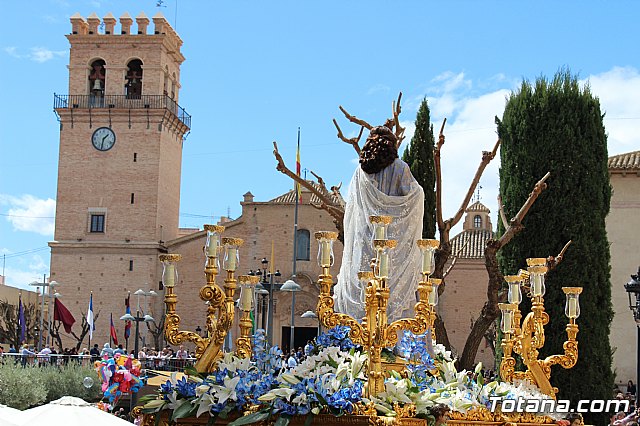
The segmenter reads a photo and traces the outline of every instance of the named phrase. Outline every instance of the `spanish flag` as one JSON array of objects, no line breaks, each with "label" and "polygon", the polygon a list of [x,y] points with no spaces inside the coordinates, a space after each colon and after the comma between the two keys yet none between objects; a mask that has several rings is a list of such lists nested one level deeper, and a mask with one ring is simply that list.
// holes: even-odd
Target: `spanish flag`
[{"label": "spanish flag", "polygon": [[[297,143],[296,164],[296,173],[299,178],[301,172],[300,155],[300,128],[298,128],[298,139]],[[296,181],[295,185],[297,196],[297,202],[300,203],[302,202],[301,189],[301,185],[297,182]]]}]

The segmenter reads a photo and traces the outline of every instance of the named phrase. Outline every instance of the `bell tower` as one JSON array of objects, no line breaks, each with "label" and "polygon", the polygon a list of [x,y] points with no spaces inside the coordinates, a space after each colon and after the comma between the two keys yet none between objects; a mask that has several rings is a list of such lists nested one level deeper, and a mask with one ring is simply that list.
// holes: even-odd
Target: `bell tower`
[{"label": "bell tower", "polygon": [[109,317],[111,313],[120,335],[123,325],[119,319],[124,313],[124,298],[138,289],[158,291],[160,268],[156,256],[166,251],[165,242],[176,237],[178,232],[182,146],[191,124],[191,116],[179,105],[180,67],[185,58],[181,53],[182,40],[161,14],[153,16],[153,29],[143,12],[134,19],[125,12],[118,20],[110,13],[100,19],[95,13],[86,18],[76,14],[71,17],[71,33],[66,36],[70,44],[68,94],[54,94],[54,108],[60,123],[60,138],[57,197],[54,241],[49,244],[51,248],[51,277],[61,284],[59,290],[64,296],[63,302],[76,318],[78,331],[82,314],[86,314],[91,290],[94,312],[100,311],[93,342],[102,344],[109,339]]}]

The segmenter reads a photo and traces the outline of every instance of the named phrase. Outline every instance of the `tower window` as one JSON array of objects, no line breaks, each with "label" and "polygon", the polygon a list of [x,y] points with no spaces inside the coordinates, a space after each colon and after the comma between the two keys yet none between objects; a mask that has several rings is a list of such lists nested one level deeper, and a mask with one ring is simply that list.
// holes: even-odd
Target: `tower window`
[{"label": "tower window", "polygon": [[91,214],[90,231],[90,232],[95,233],[102,233],[104,232],[104,228],[105,216],[104,214]]},{"label": "tower window", "polygon": [[127,99],[140,99],[142,94],[142,80],[143,76],[142,61],[138,59],[135,59],[130,61],[127,65],[128,68],[126,76],[125,93]]},{"label": "tower window", "polygon": [[89,93],[94,97],[103,97],[104,93],[106,77],[106,70],[105,68],[106,64],[104,60],[98,59],[91,64],[91,70],[89,74],[88,80],[89,86]]},{"label": "tower window", "polygon": [[134,262],[135,261],[131,260],[129,262],[129,271],[133,271],[133,268]]},{"label": "tower window", "polygon": [[473,221],[474,221],[473,224],[474,228],[481,228],[482,226],[482,219],[480,215],[475,215]]},{"label": "tower window", "polygon": [[296,260],[306,260],[306,261],[310,260],[310,233],[307,229],[297,230],[296,241]]},{"label": "tower window", "polygon": [[135,194],[133,193],[131,193],[130,202],[132,204],[134,204],[135,198]]},{"label": "tower window", "polygon": [[134,153],[133,156],[133,162],[137,162],[137,153]]}]

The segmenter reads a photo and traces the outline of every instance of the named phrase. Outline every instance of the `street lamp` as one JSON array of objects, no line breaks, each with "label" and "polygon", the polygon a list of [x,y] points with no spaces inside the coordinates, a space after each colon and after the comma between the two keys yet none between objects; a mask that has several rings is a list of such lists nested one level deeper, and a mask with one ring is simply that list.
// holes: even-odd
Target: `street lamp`
[{"label": "street lamp", "polygon": [[319,320],[318,320],[318,316],[314,311],[308,310],[302,314],[301,317],[302,318],[310,318],[314,319],[318,321],[318,327],[317,335],[318,337],[321,333],[321,324]]},{"label": "street lamp", "polygon": [[289,278],[283,285],[280,289],[281,291],[290,292],[292,296],[291,307],[291,315],[290,338],[290,349],[295,349],[294,339],[295,317],[295,294],[303,289],[294,281]]},{"label": "street lamp", "polygon": [[278,269],[275,273],[267,273],[269,261],[264,257],[261,261],[262,267],[255,271],[250,271],[248,275],[256,275],[262,278],[261,279],[260,284],[269,292],[267,316],[267,337],[269,345],[273,345],[273,294],[276,289],[275,286],[278,283],[274,283],[274,276],[279,277],[282,275]]},{"label": "street lamp", "polygon": [[[261,328],[266,331],[266,315],[265,317],[267,298],[270,292],[267,290],[259,282],[256,286],[254,291],[256,299],[255,310],[254,314],[257,323],[258,318],[258,314],[260,314],[261,320]],[[257,311],[260,310],[260,312]]]},{"label": "street lamp", "polygon": [[[43,282],[34,281],[29,284],[30,286],[43,287],[43,290],[41,296],[40,324],[39,329],[40,331],[38,341],[38,351],[42,350],[42,331],[44,330],[44,326],[43,322],[44,318],[44,307],[45,287],[49,287],[48,295],[49,297],[49,314],[51,311],[51,290],[56,286],[60,284],[55,281],[52,281],[49,283],[46,282],[46,273],[43,276]],[[51,327],[51,322],[49,317],[49,327]],[[47,334],[47,339],[50,335],[50,330]],[[51,344],[53,343],[51,340]]]},{"label": "street lamp", "polygon": [[[149,296],[154,297],[158,294],[155,291],[151,290],[148,293],[141,289],[139,289],[133,294],[137,296],[137,308],[135,317],[128,313],[119,318],[124,321],[135,321],[136,324],[135,333],[134,357],[137,359],[139,354],[139,341],[140,337],[139,328],[139,323],[143,322],[147,323],[155,321],[151,315],[147,314],[141,317],[140,306],[140,296],[149,297]],[[132,391],[131,396],[131,407],[135,407],[137,399],[137,393]]]},{"label": "street lamp", "polygon": [[[624,286],[628,294],[629,302],[629,307],[633,313],[633,315],[637,328],[637,355],[636,364],[636,387],[640,376],[640,266],[636,275],[631,275],[631,280],[626,284]],[[640,392],[636,392],[636,407],[640,399]],[[635,300],[632,301],[632,293]]]}]

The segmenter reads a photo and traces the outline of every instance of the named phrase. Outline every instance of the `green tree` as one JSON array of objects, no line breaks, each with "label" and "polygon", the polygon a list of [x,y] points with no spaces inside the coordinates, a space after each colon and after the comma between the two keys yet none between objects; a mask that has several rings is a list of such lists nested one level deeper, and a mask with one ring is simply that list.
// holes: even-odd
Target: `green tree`
[{"label": "green tree", "polygon": [[[550,80],[540,76],[533,85],[526,81],[508,98],[502,120],[496,119],[501,140],[500,192],[507,217],[513,217],[529,194],[534,183],[549,171],[548,188],[528,212],[525,228],[499,252],[499,262],[503,273],[512,274],[525,266],[525,258],[544,257],[557,253],[566,240],[574,240],[562,262],[547,275],[545,307],[551,319],[545,329],[546,339],[540,358],[556,353],[563,353],[562,343],[566,340],[564,308],[565,300],[561,286],[582,286],[584,290],[580,298],[582,315],[577,321],[580,327],[578,337],[579,357],[576,366],[569,371],[554,365],[551,375],[552,384],[560,389],[559,399],[571,399],[575,406],[577,399],[610,399],[613,386],[612,351],[609,342],[609,333],[612,314],[609,260],[610,256],[605,224],[611,197],[607,165],[607,140],[598,99],[567,70],[563,68]],[[587,423],[606,424],[606,414],[592,414]]]},{"label": "green tree", "polygon": [[416,129],[409,146],[405,149],[402,158],[410,167],[412,174],[422,187],[425,194],[422,238],[431,239],[435,238],[436,222],[435,169],[433,152],[434,146],[433,126],[430,121],[430,111],[426,97],[420,105],[415,123]]}]

